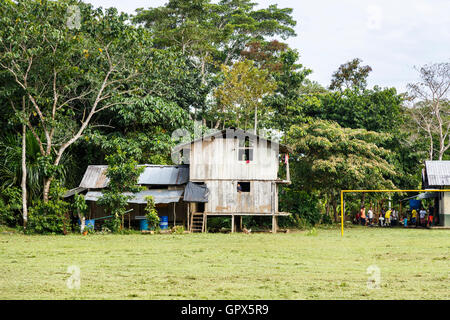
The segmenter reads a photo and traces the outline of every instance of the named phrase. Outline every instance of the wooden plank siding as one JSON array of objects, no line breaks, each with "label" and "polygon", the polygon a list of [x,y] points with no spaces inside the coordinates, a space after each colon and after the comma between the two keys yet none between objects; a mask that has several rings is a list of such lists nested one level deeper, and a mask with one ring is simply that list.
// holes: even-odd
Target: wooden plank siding
[{"label": "wooden plank siding", "polygon": [[264,140],[262,141],[258,140],[253,147],[253,161],[247,162],[238,160],[239,144],[239,139],[214,138],[209,141],[199,141],[191,144],[190,159],[190,180],[194,181],[219,180],[223,179],[234,180],[277,180],[278,168],[278,151],[271,148],[271,144]]},{"label": "wooden plank siding", "polygon": [[[278,201],[277,188],[279,162],[277,149],[273,149],[270,142],[263,140],[253,140],[251,148],[253,153],[253,159],[247,162],[238,160],[239,150],[243,148],[242,141],[236,138],[225,138],[218,137],[191,143],[190,160],[190,180],[196,182],[204,182],[210,191],[208,201],[205,205],[205,213],[209,215],[227,215],[240,213],[244,215],[259,214],[273,215],[278,213]],[[250,192],[237,192],[237,186],[238,182],[250,182]]]},{"label": "wooden plank siding", "polygon": [[205,205],[205,209],[206,213],[217,213],[221,212],[225,213],[236,212],[261,213],[272,214],[273,204],[272,181],[250,181],[250,192],[237,192],[237,185],[238,181],[224,180],[212,180],[205,182],[210,192],[209,201]]}]

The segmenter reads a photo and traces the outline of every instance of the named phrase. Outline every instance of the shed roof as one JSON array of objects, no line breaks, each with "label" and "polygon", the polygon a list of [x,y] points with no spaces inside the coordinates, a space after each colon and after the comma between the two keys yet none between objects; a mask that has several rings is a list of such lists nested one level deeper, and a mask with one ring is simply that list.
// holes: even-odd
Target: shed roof
[{"label": "shed roof", "polygon": [[[150,165],[146,164],[144,165],[140,165],[145,167],[144,171],[140,176],[138,180],[138,184],[145,185],[179,185],[187,183],[189,179],[189,165],[183,165],[170,166],[166,165]],[[109,180],[106,176],[107,165],[90,165],[87,169],[79,186],[79,187],[89,189],[98,189],[105,188],[108,184]]]},{"label": "shed roof", "polygon": [[181,144],[176,146],[173,150],[175,152],[179,151],[184,148],[191,145],[193,143],[198,142],[204,140],[208,141],[212,138],[223,138],[244,137],[248,137],[251,139],[255,139],[263,140],[275,145],[278,145],[281,152],[290,153],[294,152],[289,146],[267,139],[263,137],[247,131],[240,129],[228,128],[202,136],[203,137]]},{"label": "shed roof", "polygon": [[63,196],[63,198],[66,198],[82,192],[86,190],[86,188],[81,187],[78,187],[71,189],[66,192]]},{"label": "shed roof", "polygon": [[[142,204],[146,204],[147,202],[145,198],[148,196],[153,196],[155,204],[162,203],[167,203],[178,202],[183,194],[183,190],[178,190],[156,189],[151,189],[149,190],[144,190],[134,194],[128,192],[122,193],[125,195],[133,195],[132,199],[128,200],[128,203]],[[85,200],[94,201],[98,201],[99,198],[102,197],[103,193],[99,191],[90,191],[85,195]]]},{"label": "shed roof", "polygon": [[424,187],[431,187],[450,186],[450,161],[425,161],[425,168],[423,176],[424,182]]},{"label": "shed roof", "polygon": [[146,165],[144,172],[139,176],[138,184],[159,185],[179,185],[187,183],[189,179],[189,165],[170,166],[150,165]]}]

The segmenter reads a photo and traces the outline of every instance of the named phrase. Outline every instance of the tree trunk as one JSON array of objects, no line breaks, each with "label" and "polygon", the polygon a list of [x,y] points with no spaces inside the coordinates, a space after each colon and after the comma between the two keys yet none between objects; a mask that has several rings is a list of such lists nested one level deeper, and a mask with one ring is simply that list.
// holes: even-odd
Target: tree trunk
[{"label": "tree trunk", "polygon": [[[27,175],[26,162],[26,125],[24,122],[22,125],[22,178],[21,182],[22,194],[23,219],[23,225],[24,229],[26,229],[28,216],[27,205],[27,196],[26,179]],[[23,100],[23,112],[25,112],[25,103]]]},{"label": "tree trunk", "polygon": [[80,233],[84,233],[83,232],[85,228],[85,217],[81,215],[80,210],[78,210],[78,216],[80,220],[81,224],[80,222]]},{"label": "tree trunk", "polygon": [[334,195],[332,195],[331,198],[331,202],[333,210],[335,224],[336,223],[338,222],[337,205]]},{"label": "tree trunk", "polygon": [[433,145],[433,138],[431,132],[427,132],[429,133],[430,143],[429,158],[430,161],[434,160],[433,159],[434,146]]},{"label": "tree trunk", "polygon": [[52,177],[48,178],[45,178],[44,181],[43,197],[43,201],[46,203],[47,201],[48,203],[49,197],[50,186],[53,179]]},{"label": "tree trunk", "polygon": [[256,104],[255,108],[255,112],[254,123],[254,133],[256,136],[257,132],[257,121],[258,123],[257,116],[257,111],[258,109]]}]

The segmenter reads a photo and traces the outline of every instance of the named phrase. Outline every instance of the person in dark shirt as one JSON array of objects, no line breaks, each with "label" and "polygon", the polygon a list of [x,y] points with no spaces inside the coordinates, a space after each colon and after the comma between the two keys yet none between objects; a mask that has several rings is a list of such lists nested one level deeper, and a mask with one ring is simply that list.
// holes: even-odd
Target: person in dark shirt
[{"label": "person in dark shirt", "polygon": [[238,182],[237,186],[237,190],[238,192],[242,192],[242,188],[240,184]]}]

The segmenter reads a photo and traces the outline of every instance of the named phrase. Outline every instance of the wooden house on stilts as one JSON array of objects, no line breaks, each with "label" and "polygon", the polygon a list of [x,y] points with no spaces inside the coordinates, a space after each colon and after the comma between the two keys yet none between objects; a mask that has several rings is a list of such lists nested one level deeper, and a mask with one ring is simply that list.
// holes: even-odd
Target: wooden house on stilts
[{"label": "wooden house on stilts", "polygon": [[[192,232],[206,232],[208,217],[221,216],[231,217],[231,232],[242,230],[242,216],[264,216],[272,219],[272,232],[276,233],[278,217],[290,214],[278,210],[278,188],[280,184],[290,184],[288,147],[260,136],[242,130],[226,129],[177,146],[173,150],[172,156],[179,159],[182,163],[173,166],[143,165],[145,169],[137,182],[146,189],[136,194],[129,200],[128,219],[128,225],[134,227],[139,224],[138,220],[145,218],[145,197],[152,194],[159,215],[168,217],[169,226],[182,224]],[[107,166],[99,165],[88,167],[79,187],[68,191],[66,197],[83,191],[89,207],[89,219],[100,219],[108,214],[97,205],[97,201],[102,195],[102,189],[107,188],[108,180],[106,176]],[[280,163],[286,166],[284,180],[278,177]]]},{"label": "wooden house on stilts", "polygon": [[[290,184],[289,165],[289,156],[290,149],[286,146],[242,130],[226,129],[178,146],[174,150],[184,162],[189,164],[189,184],[203,185],[209,192],[206,202],[191,202],[189,207],[191,226],[193,230],[206,230],[207,218],[214,216],[231,216],[231,232],[242,228],[242,216],[263,216],[272,218],[272,232],[277,232],[277,217],[290,214],[278,211],[278,185],[283,184]],[[286,164],[286,178],[281,180],[278,176],[280,162]],[[184,201],[191,201],[186,196],[186,191]]]}]

